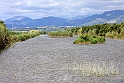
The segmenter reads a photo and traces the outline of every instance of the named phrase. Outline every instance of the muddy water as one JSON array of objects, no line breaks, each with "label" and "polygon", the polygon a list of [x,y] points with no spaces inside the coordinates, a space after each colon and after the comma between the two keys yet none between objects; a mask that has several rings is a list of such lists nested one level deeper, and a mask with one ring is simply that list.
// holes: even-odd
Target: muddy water
[{"label": "muddy water", "polygon": [[[105,44],[89,45],[77,45],[73,44],[73,40],[74,41],[76,37],[68,38],[50,38],[46,35],[43,35],[23,42],[19,42],[13,45],[12,47],[0,54],[0,83],[124,83],[124,42],[123,40],[119,40],[107,39]],[[117,69],[118,73],[117,75],[111,76],[86,76],[81,73],[78,66],[86,63],[104,63],[113,68]],[[74,68],[74,67],[78,68],[77,70],[75,69],[77,73],[75,73]],[[111,63],[113,64],[108,64]]]}]

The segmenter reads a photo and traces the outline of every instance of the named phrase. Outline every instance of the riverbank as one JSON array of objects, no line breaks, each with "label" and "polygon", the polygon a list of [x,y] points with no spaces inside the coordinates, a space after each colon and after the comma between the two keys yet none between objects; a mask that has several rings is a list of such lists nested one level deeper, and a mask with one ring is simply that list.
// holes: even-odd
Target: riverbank
[{"label": "riverbank", "polygon": [[[19,42],[15,43],[14,47],[10,48],[1,54],[0,55],[0,83],[123,83],[124,81],[124,41],[122,40],[108,39],[107,38],[105,43],[103,44],[99,44],[81,45],[77,45],[73,44],[73,42],[76,38],[77,37],[65,38],[51,38],[47,35],[44,35],[33,38],[23,42]],[[118,72],[114,75],[111,74],[113,73],[109,73],[109,75],[105,75],[101,76],[92,74],[89,72],[92,67],[87,67],[88,66],[92,66],[96,67],[99,66],[99,68],[108,69],[114,69],[109,71],[111,72],[116,71]],[[83,67],[84,68],[85,67],[89,69],[89,70],[84,72],[81,68]],[[106,65],[108,66],[102,67],[100,66]],[[99,72],[94,72],[97,73]]]}]

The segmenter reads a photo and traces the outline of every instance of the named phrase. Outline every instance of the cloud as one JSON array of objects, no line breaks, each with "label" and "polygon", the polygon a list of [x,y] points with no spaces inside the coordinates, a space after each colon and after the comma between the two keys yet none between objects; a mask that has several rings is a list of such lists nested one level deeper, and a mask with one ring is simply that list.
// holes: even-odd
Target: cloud
[{"label": "cloud", "polygon": [[5,1],[1,1],[0,9],[1,11],[0,15],[0,19],[4,19],[9,18],[13,16],[19,16],[23,15],[28,16],[32,18],[41,18],[45,16],[52,16],[63,17],[67,18],[72,17],[78,15],[86,15],[86,14],[90,15],[98,13],[101,13],[108,10],[113,10],[117,9],[124,10],[124,4],[123,0],[22,0],[24,1],[18,0],[3,0]]}]

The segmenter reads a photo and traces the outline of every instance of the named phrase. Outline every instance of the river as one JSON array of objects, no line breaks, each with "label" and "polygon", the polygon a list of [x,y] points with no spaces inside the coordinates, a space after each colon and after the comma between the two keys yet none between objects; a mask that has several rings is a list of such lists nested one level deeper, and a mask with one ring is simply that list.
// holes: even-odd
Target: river
[{"label": "river", "polygon": [[[0,83],[124,83],[124,40],[106,39],[106,42],[103,44],[82,45],[78,45],[72,43],[76,38],[77,37],[65,38],[51,38],[47,35],[42,35],[35,38],[30,39],[26,41],[20,42],[18,42],[13,45],[8,49],[0,54]],[[107,76],[106,74],[102,76],[97,76],[97,74],[92,74],[92,69],[91,70],[88,68],[92,68],[94,67],[88,67],[91,66],[97,67],[94,65],[100,66],[102,73],[102,74],[105,73],[105,69],[110,70],[110,74],[114,73],[115,71],[114,75]],[[87,70],[83,71],[83,69],[80,69],[85,67],[85,65],[88,65]],[[100,70],[96,69],[95,73]],[[102,67],[103,66],[104,66],[107,65],[106,67]]]}]

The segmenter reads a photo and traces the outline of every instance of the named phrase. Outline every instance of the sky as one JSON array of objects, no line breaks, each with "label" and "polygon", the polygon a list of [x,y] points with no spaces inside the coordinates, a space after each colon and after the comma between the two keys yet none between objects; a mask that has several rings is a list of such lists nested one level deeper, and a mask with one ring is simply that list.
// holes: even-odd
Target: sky
[{"label": "sky", "polygon": [[100,14],[106,11],[115,10],[124,10],[124,0],[3,0],[1,1],[0,2],[0,19],[3,20],[8,19],[6,18],[11,18],[15,16],[25,16],[29,17],[33,19],[45,17],[52,16],[63,18],[69,18],[74,17],[80,15],[87,15]]}]

